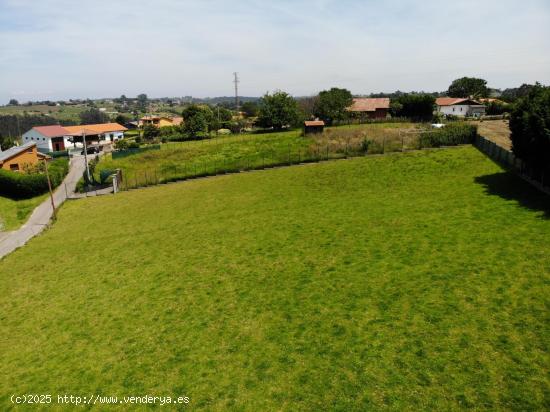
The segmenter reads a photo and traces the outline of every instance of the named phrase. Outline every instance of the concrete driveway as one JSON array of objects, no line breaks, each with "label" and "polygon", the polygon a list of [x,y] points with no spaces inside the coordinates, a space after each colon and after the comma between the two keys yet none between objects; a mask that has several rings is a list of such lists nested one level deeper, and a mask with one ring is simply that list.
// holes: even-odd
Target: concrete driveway
[{"label": "concrete driveway", "polygon": [[[40,233],[49,223],[53,213],[50,197],[49,197],[35,209],[26,223],[20,229],[10,232],[0,233],[0,258],[5,256],[17,248],[22,246],[27,243],[30,239]],[[82,176],[85,169],[84,156],[74,156],[70,161],[70,168],[68,173],[64,180],[54,193],[54,202],[56,209],[69,197],[73,195],[78,181]]]}]

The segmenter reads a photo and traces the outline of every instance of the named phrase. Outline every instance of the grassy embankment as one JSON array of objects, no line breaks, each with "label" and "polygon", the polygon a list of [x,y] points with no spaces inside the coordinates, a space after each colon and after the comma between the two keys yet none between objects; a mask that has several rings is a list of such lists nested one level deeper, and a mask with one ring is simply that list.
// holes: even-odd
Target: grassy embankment
[{"label": "grassy embankment", "polygon": [[34,209],[45,199],[47,195],[43,195],[28,199],[16,200],[0,196],[0,232],[3,231],[13,230],[24,224]]},{"label": "grassy embankment", "polygon": [[252,134],[220,137],[206,140],[162,144],[160,150],[153,150],[123,158],[113,159],[108,158],[101,161],[96,170],[96,174],[99,179],[100,170],[121,168],[131,186],[153,180],[172,180],[199,174],[213,174],[220,170],[234,170],[255,168],[265,165],[291,163],[328,156],[332,158],[339,157],[361,150],[365,141],[370,141],[369,152],[376,153],[400,150],[403,144],[406,149],[414,148],[418,133],[409,133],[409,131],[419,129],[422,125],[406,123],[376,123],[372,124],[344,126],[328,128],[322,136],[303,137],[299,130],[274,133]]},{"label": "grassy embankment", "polygon": [[53,227],[0,262],[0,336],[0,402],[5,410],[12,408],[8,396],[23,393],[190,396],[192,410],[464,410],[542,410],[548,408],[550,319],[548,314],[550,269],[550,206],[548,199],[471,147],[357,158],[356,159],[219,177],[65,203]]}]

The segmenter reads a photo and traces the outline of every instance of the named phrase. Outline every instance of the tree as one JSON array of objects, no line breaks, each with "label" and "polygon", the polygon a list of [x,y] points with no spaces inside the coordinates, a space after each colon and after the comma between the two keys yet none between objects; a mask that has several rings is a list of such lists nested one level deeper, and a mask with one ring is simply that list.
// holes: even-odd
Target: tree
[{"label": "tree", "polygon": [[284,127],[295,124],[298,120],[298,107],[295,99],[287,93],[282,91],[276,91],[272,94],[266,93],[260,100],[258,116],[258,123],[261,127],[268,128],[272,128],[276,130],[280,130]]},{"label": "tree", "polygon": [[149,141],[151,141],[155,139],[155,138],[159,136],[160,132],[159,128],[151,124],[146,124],[143,129],[143,139]]},{"label": "tree", "polygon": [[15,99],[10,99],[8,105],[14,106],[18,106],[19,104],[19,102]]},{"label": "tree", "polygon": [[304,97],[297,99],[298,108],[302,115],[303,119],[311,119],[315,117],[315,109],[317,106],[319,99],[319,95]]},{"label": "tree", "polygon": [[212,110],[208,106],[189,105],[183,110],[182,115],[184,119],[183,127],[183,131],[191,138],[207,133],[213,118]]},{"label": "tree", "polygon": [[512,149],[515,155],[526,163],[538,173],[544,173],[546,178],[550,178],[550,87],[544,87],[538,83],[530,88],[531,89],[527,95],[516,102],[511,113],[509,125],[511,131]]},{"label": "tree", "polygon": [[145,111],[147,107],[148,99],[147,95],[145,94],[139,94],[137,97],[137,106],[141,109],[139,110]]},{"label": "tree", "polygon": [[393,104],[393,109],[396,110],[396,115],[402,117],[407,117],[413,120],[425,121],[430,120],[433,116],[435,102],[435,98],[429,94],[404,94]]},{"label": "tree", "polygon": [[491,101],[485,104],[486,108],[486,114],[489,115],[500,115],[508,111],[510,105],[506,103],[497,101]]},{"label": "tree", "polygon": [[349,112],[346,110],[353,102],[353,98],[351,92],[346,89],[342,89],[333,87],[329,90],[321,91],[314,111],[316,116],[324,120],[329,125],[336,121],[341,121],[348,117]]},{"label": "tree", "polygon": [[123,125],[129,122],[130,120],[131,119],[127,116],[120,114],[118,114],[115,118],[115,122],[121,125]]},{"label": "tree", "polygon": [[503,100],[510,103],[514,102],[519,98],[527,96],[532,88],[536,86],[532,85],[523,83],[520,87],[516,88],[508,88],[503,91],[500,97]]},{"label": "tree", "polygon": [[487,87],[487,81],[483,79],[470,77],[462,77],[462,78],[454,80],[449,87],[447,92],[448,96],[453,97],[474,97],[472,98],[487,97],[489,94],[489,90]]},{"label": "tree", "polygon": [[246,117],[256,117],[258,113],[259,108],[257,103],[252,101],[246,101],[248,102],[244,102],[240,108],[240,110],[244,113]]},{"label": "tree", "polygon": [[103,112],[96,108],[90,108],[80,113],[79,117],[80,117],[81,124],[92,124],[105,123],[109,121],[109,117]]}]

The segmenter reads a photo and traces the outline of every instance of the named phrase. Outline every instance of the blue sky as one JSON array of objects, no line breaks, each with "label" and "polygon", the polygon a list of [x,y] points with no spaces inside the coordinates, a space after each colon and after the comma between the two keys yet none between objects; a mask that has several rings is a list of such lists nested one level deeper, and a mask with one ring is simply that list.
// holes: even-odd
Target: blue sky
[{"label": "blue sky", "polygon": [[281,89],[296,95],[309,95],[333,86],[346,87],[356,94],[400,90],[445,90],[453,79],[466,75],[485,78],[491,87],[504,88],[537,81],[550,85],[550,0],[464,0],[455,2],[436,0],[379,0],[243,1],[191,0],[122,1],[110,0],[79,1],[71,0],[0,0],[0,103],[5,104],[11,97],[21,100],[112,97],[145,93],[152,97],[193,95],[198,97],[232,95],[232,72],[240,72],[240,95],[259,95],[269,90]]}]

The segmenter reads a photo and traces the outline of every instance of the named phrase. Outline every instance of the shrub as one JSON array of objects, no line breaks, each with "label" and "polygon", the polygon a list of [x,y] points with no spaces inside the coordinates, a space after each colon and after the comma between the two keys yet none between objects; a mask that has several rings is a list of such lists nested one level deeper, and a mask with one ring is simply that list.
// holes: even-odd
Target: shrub
[{"label": "shrub", "polygon": [[515,105],[510,115],[510,125],[512,145],[512,149],[515,155],[526,163],[537,172],[546,174],[550,173],[550,87],[544,87],[539,84],[532,87],[527,95],[519,100]]},{"label": "shrub", "polygon": [[[0,170],[0,195],[15,199],[22,199],[34,197],[42,194],[48,191],[48,185],[47,178],[45,173],[35,173],[27,174],[8,171],[4,170]],[[48,169],[51,182],[53,187],[57,187],[63,180],[68,171],[68,161],[64,157],[53,161],[48,164]]]},{"label": "shrub", "polygon": [[460,122],[446,124],[444,128],[436,129],[422,133],[420,137],[420,143],[421,147],[431,147],[450,146],[462,144],[473,144],[477,135],[477,126],[471,124]]}]

